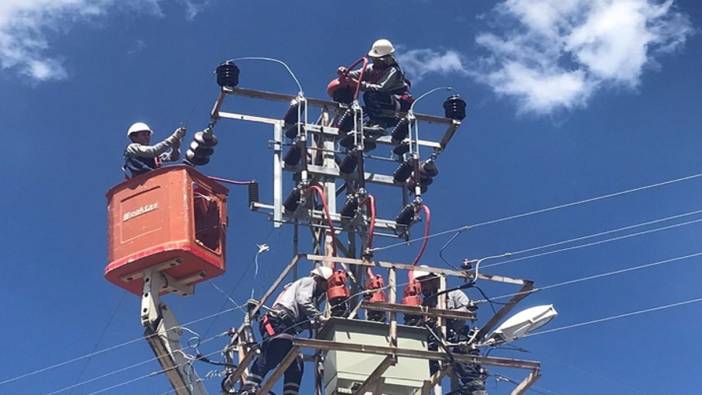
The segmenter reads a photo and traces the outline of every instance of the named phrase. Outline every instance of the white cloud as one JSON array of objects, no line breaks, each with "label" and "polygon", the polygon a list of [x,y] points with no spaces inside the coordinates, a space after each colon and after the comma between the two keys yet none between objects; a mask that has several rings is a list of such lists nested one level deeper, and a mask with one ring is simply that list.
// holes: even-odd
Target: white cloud
[{"label": "white cloud", "polygon": [[461,59],[460,54],[452,50],[448,50],[443,53],[429,49],[415,49],[399,53],[397,57],[398,61],[402,66],[404,72],[415,82],[421,80],[427,73],[435,73],[446,74],[452,72],[456,72],[465,73],[465,67]]},{"label": "white cloud", "polygon": [[191,21],[209,4],[209,0],[194,1],[192,0],[181,0],[185,7],[186,19]]},{"label": "white cloud", "polygon": [[[51,39],[55,34],[67,31],[73,24],[103,17],[109,12],[115,10],[125,10],[158,17],[163,16],[160,4],[161,0],[0,0],[0,69],[15,71],[36,81],[58,80],[67,78],[68,74],[63,65],[60,55],[53,55],[51,49]],[[182,0],[186,10],[186,18],[193,19],[208,2],[206,1],[194,2],[190,0]]]},{"label": "white cloud", "polygon": [[[407,52],[422,55],[408,56],[411,66],[420,77],[432,72],[442,73],[458,70],[473,77],[476,81],[487,84],[499,95],[514,98],[518,102],[520,111],[547,114],[559,110],[584,106],[596,91],[609,87],[636,88],[640,83],[642,73],[647,65],[656,64],[656,57],[680,48],[693,32],[689,17],[674,8],[672,0],[661,2],[654,0],[505,0],[498,4],[490,15],[495,26],[504,26],[501,33],[484,32],[476,36],[476,43],[488,53],[468,67],[455,51],[449,50],[442,53],[431,50],[415,50]],[[435,64],[446,61],[449,54],[448,68]]]}]

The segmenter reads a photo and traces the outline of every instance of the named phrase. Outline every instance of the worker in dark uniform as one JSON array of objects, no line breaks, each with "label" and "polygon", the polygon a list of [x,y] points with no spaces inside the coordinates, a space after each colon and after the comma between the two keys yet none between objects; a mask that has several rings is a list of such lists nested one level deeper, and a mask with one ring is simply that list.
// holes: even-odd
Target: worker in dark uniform
[{"label": "worker in dark uniform", "polygon": [[181,139],[185,135],[186,129],[182,127],[178,128],[166,139],[154,145],[150,145],[150,140],[153,133],[152,129],[145,123],[141,122],[135,122],[128,130],[127,135],[131,142],[126,148],[124,152],[125,163],[123,169],[126,177],[131,178],[145,173],[159,167],[161,162],[178,160],[180,155],[179,149]]},{"label": "worker in dark uniform", "polygon": [[[311,326],[320,325],[327,320],[317,308],[317,300],[326,292],[328,279],[332,276],[333,270],[327,267],[319,266],[310,272],[310,275],[287,285],[277,299],[270,310],[263,317],[260,323],[260,330],[262,338],[261,352],[255,360],[242,388],[241,395],[251,395],[257,392],[266,374],[278,365],[293,347],[290,339],[283,337],[277,338],[278,335],[285,334],[294,335]],[[284,388],[283,395],[298,395],[303,372],[303,362],[301,356],[300,356],[284,371]]]},{"label": "worker in dark uniform", "polygon": [[[455,393],[463,395],[487,395],[485,388],[485,376],[480,364],[462,363],[457,363],[452,366],[461,383],[460,389]],[[419,270],[414,270],[414,278],[420,282],[423,299],[422,306],[436,307],[438,302],[438,294],[440,290],[440,280],[435,274],[425,270],[421,270],[421,265]],[[446,339],[449,343],[466,342],[469,338],[470,328],[464,320],[446,319],[447,334]],[[465,293],[460,290],[446,291],[446,306],[447,310],[468,311],[475,311],[475,307]],[[453,354],[461,354],[480,355],[479,350],[463,345],[449,348]],[[429,350],[435,351],[439,350],[439,340],[431,334],[428,342]],[[437,361],[430,361],[430,371],[432,375],[440,369]],[[433,326],[433,331],[438,334],[440,330],[430,321],[429,326]]]},{"label": "worker in dark uniform", "polygon": [[[396,112],[407,112],[413,100],[409,90],[410,84],[393,55],[395,50],[391,42],[386,39],[376,40],[368,54],[372,61],[365,69],[363,78],[360,82],[360,90],[364,92],[363,96],[365,105],[365,110],[369,120],[365,128],[372,132],[394,126],[398,120]],[[339,67],[337,72],[340,76],[347,75],[355,85],[360,78],[361,70],[348,71],[345,67]]]}]

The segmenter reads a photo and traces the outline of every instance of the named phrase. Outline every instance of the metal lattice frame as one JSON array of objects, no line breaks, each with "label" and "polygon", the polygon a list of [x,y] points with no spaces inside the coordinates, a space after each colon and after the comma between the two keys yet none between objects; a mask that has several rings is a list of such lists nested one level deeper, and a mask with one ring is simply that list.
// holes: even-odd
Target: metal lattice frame
[{"label": "metal lattice frame", "polygon": [[[388,317],[388,343],[385,347],[343,343],[325,340],[294,338],[292,349],[264,384],[259,394],[267,394],[301,349],[311,349],[314,354],[305,358],[316,362],[329,350],[370,353],[386,356],[356,392],[381,391],[383,372],[396,363],[398,356],[449,362],[449,356],[445,352],[412,350],[397,348],[397,313],[436,317],[442,332],[446,336],[445,320],[450,319],[474,319],[473,314],[446,310],[446,294],[439,295],[437,308],[427,308],[397,304],[397,270],[413,270],[413,265],[373,260],[366,256],[362,259],[357,258],[358,247],[365,251],[368,228],[365,218],[350,221],[341,217],[336,208],[336,181],[342,181],[350,186],[372,184],[401,189],[403,206],[409,201],[405,183],[395,182],[392,175],[369,171],[362,165],[356,175],[342,175],[334,160],[334,145],[341,136],[338,129],[332,126],[334,119],[349,106],[330,101],[237,87],[221,89],[211,112],[211,125],[224,119],[266,124],[273,128],[272,150],[273,178],[272,203],[252,202],[251,209],[269,215],[275,228],[287,223],[294,225],[294,256],[256,305],[251,308],[245,321],[238,329],[225,351],[229,361],[234,361],[234,353],[238,353],[239,367],[230,371],[227,382],[231,385],[246,376],[246,368],[259,349],[247,347],[254,340],[247,338],[252,319],[291,272],[296,279],[301,258],[324,265],[341,264],[350,271],[355,285],[354,293],[362,288],[359,279],[366,268],[388,269],[388,303],[366,303],[361,300],[355,303],[352,318],[361,310],[384,311]],[[232,95],[287,103],[293,100],[304,100],[307,106],[321,109],[317,123],[304,123],[301,129],[304,134],[303,164],[295,166],[286,166],[283,160],[284,139],[283,135],[284,123],[281,119],[223,111],[225,98]],[[306,203],[292,213],[286,213],[283,208],[283,172],[291,172],[310,182],[319,183],[326,192],[331,221],[336,234],[347,233],[348,245],[337,238],[334,246],[330,235],[324,237],[326,225],[324,212]],[[428,269],[440,276],[440,288],[445,290],[447,277],[457,277],[467,281],[479,279],[519,286],[520,290],[479,330],[472,343],[479,343],[534,288],[531,281],[501,276],[432,267]],[[503,358],[462,355],[452,355],[455,361],[528,370],[528,374],[511,394],[522,394],[539,378],[540,366],[539,362]],[[435,156],[445,149],[460,126],[460,121],[424,114],[413,114],[413,118],[418,122],[442,125],[447,128],[436,141],[413,138],[411,133],[407,138],[412,146],[431,150]],[[409,229],[391,219],[378,218],[374,226],[382,231],[376,235],[397,238],[407,237]],[[298,225],[310,226],[313,236],[313,255],[298,254]],[[435,376],[426,379],[422,394],[440,390],[441,379],[447,374],[453,374],[446,364]],[[376,140],[377,144],[394,144],[387,135]],[[346,257],[331,256],[332,245]],[[316,379],[319,384],[319,369],[315,369]],[[359,246],[356,242],[357,235],[362,242]],[[323,390],[317,385],[317,394]]]}]

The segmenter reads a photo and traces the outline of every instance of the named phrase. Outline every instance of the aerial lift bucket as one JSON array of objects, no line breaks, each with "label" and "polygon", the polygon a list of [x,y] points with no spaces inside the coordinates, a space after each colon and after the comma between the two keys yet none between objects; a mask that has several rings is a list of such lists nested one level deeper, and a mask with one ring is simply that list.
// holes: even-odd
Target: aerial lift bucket
[{"label": "aerial lift bucket", "polygon": [[176,292],[182,294],[190,293],[188,288],[197,283],[223,274],[225,270],[225,241],[227,221],[227,189],[189,166],[181,165],[161,168],[123,182],[108,191],[108,264],[104,271],[107,280],[128,291],[138,295],[142,293],[144,273],[148,271],[162,272],[166,277],[168,286],[159,293]]}]

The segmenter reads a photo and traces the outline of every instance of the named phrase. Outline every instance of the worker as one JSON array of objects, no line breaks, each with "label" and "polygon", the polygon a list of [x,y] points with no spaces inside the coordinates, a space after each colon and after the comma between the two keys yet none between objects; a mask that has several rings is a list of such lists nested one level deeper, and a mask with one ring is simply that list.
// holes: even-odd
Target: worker
[{"label": "worker", "polygon": [[[452,366],[461,383],[461,387],[456,394],[467,395],[487,395],[485,388],[485,376],[483,370],[479,364],[465,363],[456,363]],[[425,266],[423,265],[413,272],[413,277],[420,282],[423,298],[422,305],[428,307],[436,307],[438,303],[438,296],[441,292],[440,287],[440,279]],[[450,343],[466,342],[469,338],[470,328],[465,320],[453,319],[446,319],[446,326],[447,331],[446,340]],[[446,309],[467,312],[476,310],[475,306],[464,292],[458,289],[446,291]],[[450,347],[450,351],[455,354],[468,354],[478,356],[480,351],[467,345]],[[436,352],[439,348],[439,340],[431,333],[428,340],[429,350]],[[435,374],[439,369],[438,361],[430,361],[430,374]],[[426,322],[435,334],[440,334],[439,330],[432,321]]]},{"label": "worker", "polygon": [[[255,394],[259,389],[265,375],[279,364],[292,348],[292,342],[289,337],[277,337],[284,334],[294,335],[307,328],[321,326],[328,318],[323,317],[317,306],[317,301],[327,291],[327,281],[333,274],[333,269],[323,266],[318,266],[307,276],[287,285],[278,297],[272,307],[262,318],[260,322],[260,332],[262,337],[261,352],[256,358],[242,388],[241,395],[248,395]],[[300,356],[284,371],[284,395],[294,395],[298,394],[304,366],[301,356]]]},{"label": "worker", "polygon": [[[405,77],[402,70],[394,57],[395,49],[392,43],[386,39],[379,39],[373,43],[368,55],[372,61],[365,69],[360,85],[360,90],[364,92],[363,97],[367,114],[369,118],[368,123],[363,127],[372,131],[384,131],[384,128],[394,126],[398,120],[396,113],[401,111],[406,112],[409,108],[413,100],[409,91],[410,83]],[[347,75],[353,84],[357,84],[362,70],[349,71],[344,67],[339,67],[337,73],[341,76]]]},{"label": "worker", "polygon": [[166,139],[154,145],[150,145],[150,140],[153,133],[152,129],[145,123],[141,122],[136,122],[129,127],[127,135],[131,142],[126,148],[124,152],[125,163],[123,169],[126,177],[131,178],[145,173],[156,168],[160,167],[160,163],[166,161],[175,161],[179,159],[180,154],[179,150],[180,142],[186,131],[185,127],[179,127]]}]

